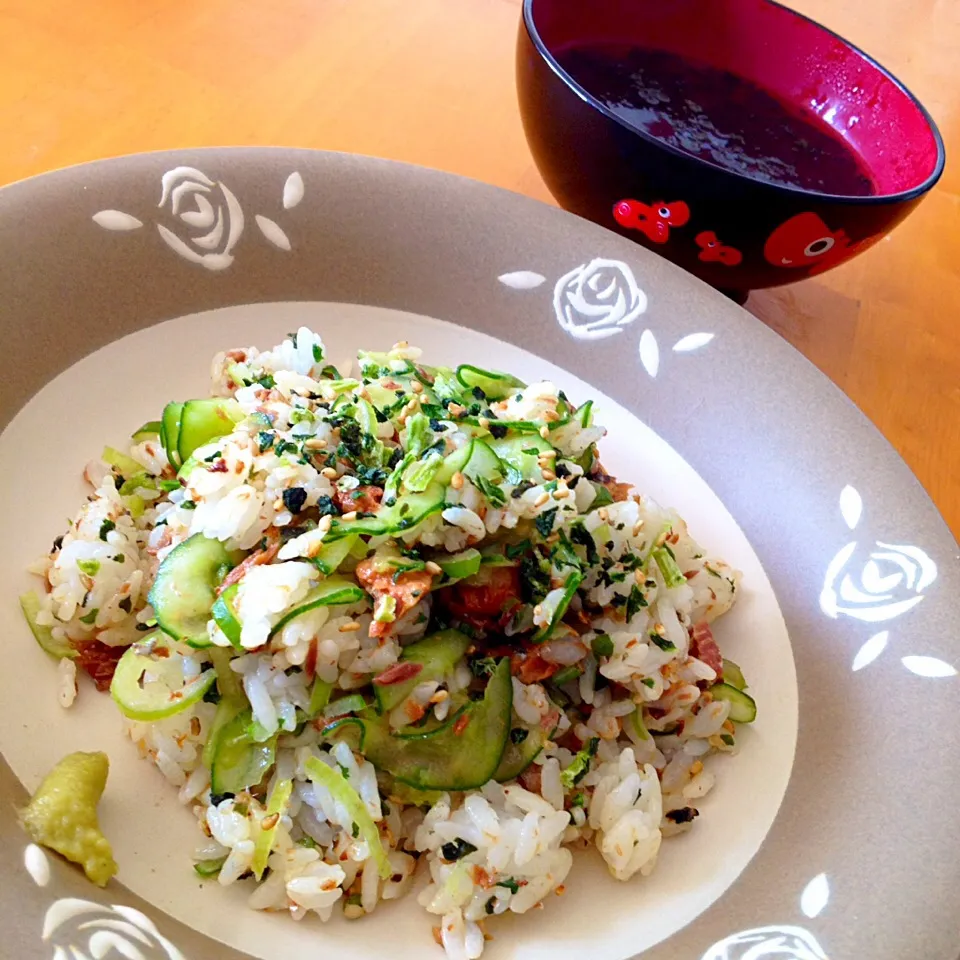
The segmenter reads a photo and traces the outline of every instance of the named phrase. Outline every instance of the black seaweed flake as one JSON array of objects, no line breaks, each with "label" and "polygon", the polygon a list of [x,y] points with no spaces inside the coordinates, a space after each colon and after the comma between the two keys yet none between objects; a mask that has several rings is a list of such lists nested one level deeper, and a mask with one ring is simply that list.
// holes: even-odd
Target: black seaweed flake
[{"label": "black seaweed flake", "polygon": [[298,514],[302,509],[307,499],[307,492],[305,488],[299,487],[294,487],[283,490],[282,497],[284,505],[292,514]]}]

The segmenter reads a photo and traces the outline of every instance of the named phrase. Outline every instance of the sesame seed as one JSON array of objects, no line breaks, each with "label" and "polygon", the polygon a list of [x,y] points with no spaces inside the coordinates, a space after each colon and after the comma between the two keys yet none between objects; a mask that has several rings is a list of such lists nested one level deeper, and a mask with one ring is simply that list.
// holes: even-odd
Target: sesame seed
[{"label": "sesame seed", "polygon": [[560,418],[559,414],[554,410],[546,410],[543,415],[543,419],[548,422],[554,422],[559,420]]},{"label": "sesame seed", "polygon": [[659,636],[664,636],[665,632],[665,628],[663,624],[658,622],[654,624],[653,630]]},{"label": "sesame seed", "polygon": [[462,489],[464,482],[464,477],[462,473],[458,471],[451,477],[450,485],[456,490]]},{"label": "sesame seed", "polygon": [[726,720],[723,724],[723,728],[730,733],[735,733],[735,728],[732,721]]},{"label": "sesame seed", "polygon": [[324,467],[320,472],[322,476],[328,479],[336,479],[338,474],[336,469],[332,467]]},{"label": "sesame seed", "polygon": [[403,350],[409,348],[409,342],[405,340],[402,340],[395,343],[392,348],[394,350]]},{"label": "sesame seed", "polygon": [[643,586],[645,581],[645,574],[643,570],[638,568],[634,570],[634,577],[635,581],[638,586]]},{"label": "sesame seed", "polygon": [[464,412],[464,408],[458,404],[450,403],[447,408],[448,411],[451,415],[456,417],[461,416]]},{"label": "sesame seed", "polygon": [[318,520],[317,530],[326,532],[331,528],[332,522],[332,517],[329,515],[325,515]]},{"label": "sesame seed", "polygon": [[719,735],[713,735],[708,738],[708,743],[712,746],[716,748],[720,748],[724,745],[722,739]]},{"label": "sesame seed", "polygon": [[313,437],[306,441],[303,445],[308,449],[324,449],[327,445],[327,440],[323,438]]},{"label": "sesame seed", "polygon": [[553,494],[554,500],[560,500],[565,498],[569,496],[570,492],[568,488],[564,487],[559,487]]},{"label": "sesame seed", "polygon": [[354,621],[340,625],[338,629],[339,633],[352,633],[360,630],[360,624]]},{"label": "sesame seed", "polygon": [[542,492],[537,498],[534,502],[533,507],[539,507],[543,505],[549,501],[550,497],[548,493]]},{"label": "sesame seed", "polygon": [[544,439],[548,439],[550,434],[549,428],[546,424],[539,429],[539,435]]},{"label": "sesame seed", "polygon": [[644,521],[640,520],[632,529],[632,536],[637,537],[640,533],[644,525]]},{"label": "sesame seed", "polygon": [[552,470],[544,469],[540,471],[544,480],[548,482],[556,479],[556,474]]},{"label": "sesame seed", "polygon": [[357,519],[357,511],[355,510],[343,514],[341,518],[344,521],[352,521]]},{"label": "sesame seed", "polygon": [[540,458],[547,459],[555,459],[557,456],[557,450],[551,449],[546,451],[542,451],[539,455]]},{"label": "sesame seed", "polygon": [[565,894],[566,890],[565,886],[560,883],[554,891],[557,896],[562,896]]},{"label": "sesame seed", "polygon": [[429,702],[435,704],[441,703],[449,698],[449,694],[447,690],[442,689],[436,691],[431,697]]},{"label": "sesame seed", "polygon": [[603,522],[607,522],[609,519],[609,515],[607,509],[600,507],[597,512],[599,519]]},{"label": "sesame seed", "polygon": [[478,426],[483,429],[489,428],[490,422],[488,418],[484,417],[478,417]]},{"label": "sesame seed", "polygon": [[690,768],[690,772],[692,776],[696,776],[698,774],[704,769],[704,765],[701,761],[697,760],[692,764]]},{"label": "sesame seed", "polygon": [[422,393],[423,389],[423,385],[418,380],[414,380],[411,384],[410,388],[413,393],[418,394]]},{"label": "sesame seed", "polygon": [[425,565],[425,570],[429,573],[436,576],[442,573],[442,569],[436,562],[432,561],[427,561]]},{"label": "sesame seed", "polygon": [[279,821],[280,817],[280,813],[273,813],[262,820],[260,824],[261,830],[271,830]]},{"label": "sesame seed", "polygon": [[535,618],[540,618],[542,615],[542,606],[538,604],[534,608],[533,612]]}]

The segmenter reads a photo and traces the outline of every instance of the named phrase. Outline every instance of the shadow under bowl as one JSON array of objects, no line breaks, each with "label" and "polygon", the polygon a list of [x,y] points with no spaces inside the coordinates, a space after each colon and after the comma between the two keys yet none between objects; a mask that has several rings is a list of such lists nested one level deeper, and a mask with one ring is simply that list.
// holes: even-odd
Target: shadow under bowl
[{"label": "shadow under bowl", "polygon": [[[935,123],[917,99],[891,74],[855,46],[815,22],[768,0],[524,0],[517,50],[517,81],[521,115],[530,149],[544,181],[562,207],[636,240],[720,289],[743,296],[750,290],[793,282],[834,267],[873,245],[906,217],[938,180],[944,168],[944,145]],[[572,48],[640,49],[670,53],[687,62],[725,71],[751,83],[812,123],[841,139],[870,180],[870,195],[843,195],[802,188],[732,171],[709,159],[687,153],[626,122],[605,103],[600,91],[584,88],[560,65]]]}]

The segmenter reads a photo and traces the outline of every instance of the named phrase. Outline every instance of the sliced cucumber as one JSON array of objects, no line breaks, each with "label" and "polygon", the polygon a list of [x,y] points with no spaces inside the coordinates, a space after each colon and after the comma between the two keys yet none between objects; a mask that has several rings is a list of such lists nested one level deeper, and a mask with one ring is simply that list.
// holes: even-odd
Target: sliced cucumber
[{"label": "sliced cucumber", "polygon": [[[271,795],[255,843],[252,867],[256,880],[260,880],[265,869],[276,838],[280,818],[286,811],[292,792],[293,782],[287,778],[276,783]],[[264,822],[271,823],[267,828],[262,827]]]},{"label": "sliced cucumber", "polygon": [[181,414],[184,404],[176,402],[169,402],[164,408],[162,414],[160,439],[170,463],[176,468],[182,463],[178,453],[178,441],[181,419]]},{"label": "sliced cucumber", "polygon": [[383,720],[374,722],[352,716],[329,725],[324,732],[328,736],[343,735],[355,730],[359,732],[362,752],[375,766],[419,790],[465,790],[482,786],[494,775],[500,764],[509,736],[512,711],[512,687],[509,659],[503,658],[490,678],[482,701],[469,703],[439,727],[426,733],[394,735]]},{"label": "sliced cucumber", "polygon": [[155,581],[149,595],[149,601],[155,611],[158,623],[162,630],[175,638],[196,646],[208,646],[207,624],[216,598],[215,588],[218,582],[218,576],[224,566],[231,568],[237,559],[237,554],[229,552],[220,541],[207,538],[198,533],[179,544],[161,562]]},{"label": "sliced cucumber", "polygon": [[241,639],[242,626],[237,613],[235,603],[240,584],[231,584],[215,601],[211,610],[211,615],[219,628],[237,650],[242,650]]},{"label": "sliced cucumber", "polygon": [[333,577],[323,581],[306,596],[301,604],[284,615],[271,630],[269,635],[270,639],[291,621],[309,611],[318,607],[351,604],[366,599],[366,593],[355,583],[339,577]]},{"label": "sliced cucumber", "polygon": [[314,718],[320,715],[329,702],[334,684],[316,677],[312,686],[309,708],[309,717]]},{"label": "sliced cucumber", "polygon": [[468,391],[479,386],[489,400],[500,400],[512,395],[527,386],[524,382],[508,374],[496,371],[490,371],[468,364],[462,364],[456,370],[456,378]]},{"label": "sliced cucumber", "polygon": [[331,543],[344,537],[354,535],[375,536],[410,532],[422,522],[445,507],[445,486],[435,480],[421,493],[407,493],[397,498],[392,506],[382,508],[376,515],[349,521],[336,520],[325,538],[325,543]]},{"label": "sliced cucumber", "polygon": [[709,690],[715,700],[722,700],[729,701],[731,706],[729,718],[736,723],[750,723],[755,720],[757,713],[757,707],[755,702],[749,694],[727,683],[719,683],[711,686]]},{"label": "sliced cucumber", "polygon": [[141,426],[131,435],[131,439],[137,442],[142,442],[142,441],[160,436],[162,426],[161,421],[148,421]]},{"label": "sliced cucumber", "polygon": [[740,690],[745,690],[748,686],[742,671],[738,664],[731,660],[723,657],[722,664],[722,669],[721,673],[723,682]]},{"label": "sliced cucumber", "polygon": [[510,436],[498,439],[490,439],[489,444],[492,450],[508,468],[512,468],[522,479],[542,482],[542,472],[538,460],[539,454],[554,450],[550,442],[537,435],[525,436]]},{"label": "sliced cucumber", "polygon": [[185,463],[191,456],[195,450],[218,438],[232,433],[236,425],[244,416],[238,403],[232,399],[188,400],[182,408],[177,439],[177,450],[180,462]]},{"label": "sliced cucumber", "polygon": [[335,573],[341,564],[350,554],[359,541],[359,536],[348,536],[322,546],[320,552],[310,560],[326,576],[330,576]]},{"label": "sliced cucumber", "polygon": [[19,600],[22,612],[38,645],[47,653],[60,659],[65,658],[73,658],[77,657],[77,651],[65,640],[58,640],[53,637],[51,626],[39,625],[36,621],[37,616],[41,609],[41,601],[37,594],[31,591],[20,596]]},{"label": "sliced cucumber", "polygon": [[[221,699],[217,706],[212,725],[203,748],[201,759],[204,767],[211,768],[223,729],[248,708],[248,703],[241,690],[241,696],[229,696],[223,693],[224,689],[220,688]],[[218,675],[218,688],[220,687]]]},{"label": "sliced cucumber", "polygon": [[126,650],[119,660],[110,687],[112,697],[126,717],[140,721],[153,721],[168,717],[185,710],[204,696],[216,679],[216,670],[208,669],[187,683],[183,683],[183,657],[163,643],[158,632],[152,636],[153,647],[147,646],[146,641],[134,644]]},{"label": "sliced cucumber", "polygon": [[448,586],[457,581],[476,574],[479,570],[484,558],[480,552],[474,548],[469,548],[456,554],[446,554],[437,557],[435,561],[440,568],[444,576],[442,586]]},{"label": "sliced cucumber", "polygon": [[642,713],[642,708],[639,704],[634,711],[625,718],[625,722],[629,724],[637,736],[642,740],[649,740],[651,736],[643,720]]},{"label": "sliced cucumber", "polygon": [[252,710],[245,709],[222,727],[217,737],[211,767],[211,792],[216,795],[227,793],[235,794],[261,783],[275,761],[276,745],[276,735],[261,743],[255,742],[248,731],[252,721]]},{"label": "sliced cucumber", "polygon": [[[545,729],[540,724],[530,725],[514,715],[509,738],[499,765],[493,778],[499,782],[513,780],[532,764],[554,732],[553,730]],[[522,738],[516,743],[516,738],[522,733]]]},{"label": "sliced cucumber", "polygon": [[131,457],[114,448],[107,446],[103,450],[101,459],[110,466],[116,469],[125,479],[144,472],[144,466]]},{"label": "sliced cucumber", "polygon": [[401,662],[417,664],[422,668],[417,675],[404,682],[383,686],[373,683],[380,712],[389,712],[406,700],[418,684],[429,681],[440,681],[451,672],[466,653],[471,641],[466,635],[455,629],[448,629],[431,635],[405,647],[400,657]]}]

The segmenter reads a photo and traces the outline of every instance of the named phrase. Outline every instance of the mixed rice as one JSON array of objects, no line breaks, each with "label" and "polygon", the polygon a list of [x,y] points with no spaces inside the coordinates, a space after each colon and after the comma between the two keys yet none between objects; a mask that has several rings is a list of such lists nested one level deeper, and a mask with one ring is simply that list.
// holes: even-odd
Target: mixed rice
[{"label": "mixed rice", "polygon": [[50,553],[33,567],[45,588],[21,599],[36,639],[59,660],[59,697],[69,707],[77,693],[77,667],[112,694],[142,755],[152,760],[196,814],[203,837],[194,855],[196,872],[225,885],[248,881],[251,907],[328,920],[335,909],[356,919],[409,892],[416,872],[429,875],[418,897],[449,960],[479,957],[502,912],[524,913],[564,890],[576,848],[593,847],[621,882],[653,871],[662,839],[690,828],[715,775],[709,756],[736,751],[737,726],[756,715],[739,667],[722,657],[708,625],[734,603],[739,575],[692,540],[682,519],[604,473],[595,447],[604,434],[589,400],[577,406],[550,381],[526,385],[511,376],[466,365],[453,369],[423,365],[419,350],[400,342],[387,353],[359,352],[356,378],[331,366],[319,335],[303,327],[271,350],[235,349],[214,358],[212,397],[167,405],[160,420],[140,427],[127,451],[109,449],[84,472],[93,492]]}]

